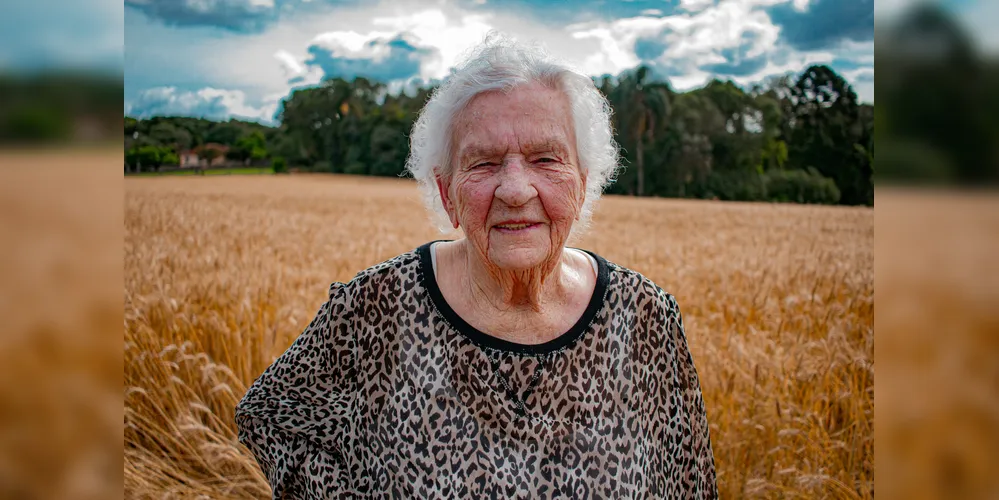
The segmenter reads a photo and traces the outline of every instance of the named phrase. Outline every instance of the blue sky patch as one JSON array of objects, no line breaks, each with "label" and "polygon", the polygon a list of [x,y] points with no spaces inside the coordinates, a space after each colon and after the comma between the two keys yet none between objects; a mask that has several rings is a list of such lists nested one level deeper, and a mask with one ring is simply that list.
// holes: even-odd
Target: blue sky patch
[{"label": "blue sky patch", "polygon": [[813,0],[805,12],[798,12],[791,4],[785,3],[770,8],[770,16],[774,23],[781,27],[781,39],[797,50],[814,50],[831,48],[846,40],[864,42],[874,40],[874,0]]},{"label": "blue sky patch", "polygon": [[463,0],[461,3],[474,11],[487,12],[508,9],[527,15],[545,24],[560,25],[594,19],[610,20],[638,16],[654,9],[666,14],[674,13],[678,0],[545,0],[492,0],[485,2],[478,2],[474,0]]},{"label": "blue sky patch", "polygon": [[433,56],[436,50],[430,48],[416,47],[400,35],[389,40],[378,39],[367,42],[367,48],[381,52],[388,51],[387,55],[380,57],[367,57],[335,56],[330,48],[319,45],[312,45],[306,51],[311,55],[304,64],[321,68],[325,78],[340,77],[349,80],[359,76],[384,82],[409,79],[419,74],[422,62],[425,58]]},{"label": "blue sky patch", "polygon": [[665,51],[667,47],[663,39],[665,35],[661,35],[655,38],[649,37],[641,37],[637,39],[634,45],[634,52],[636,56],[643,61],[653,61],[660,57]]},{"label": "blue sky patch", "polygon": [[[714,74],[728,76],[743,76],[757,73],[765,67],[768,61],[766,55],[762,55],[754,57],[730,57],[728,61],[723,63],[715,63],[700,66],[700,69]],[[724,54],[727,58],[731,54]]]}]

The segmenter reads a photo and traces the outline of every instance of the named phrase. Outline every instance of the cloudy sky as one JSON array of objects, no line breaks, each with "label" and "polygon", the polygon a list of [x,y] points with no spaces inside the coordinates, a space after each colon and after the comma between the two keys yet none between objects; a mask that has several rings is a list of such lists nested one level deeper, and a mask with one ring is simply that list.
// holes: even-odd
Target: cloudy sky
[{"label": "cloudy sky", "polygon": [[297,87],[314,85],[325,77],[364,76],[386,82],[396,90],[415,80],[441,79],[488,31],[495,29],[525,41],[536,41],[591,76],[615,74],[645,63],[681,91],[697,87],[716,77],[747,85],[773,75],[800,71],[812,63],[830,64],[852,84],[863,101],[874,100],[874,1],[870,0],[596,0],[567,1],[511,0],[392,0],[379,3],[354,0],[125,0],[124,20],[125,107],[130,115],[178,114],[216,118],[236,117],[272,123],[280,100]]}]

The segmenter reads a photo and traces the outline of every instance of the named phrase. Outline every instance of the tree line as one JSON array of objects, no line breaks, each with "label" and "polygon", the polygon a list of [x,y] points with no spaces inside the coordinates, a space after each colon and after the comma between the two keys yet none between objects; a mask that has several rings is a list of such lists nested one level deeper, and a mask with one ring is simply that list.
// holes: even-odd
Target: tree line
[{"label": "tree line", "polygon": [[0,147],[15,146],[32,146],[62,142],[113,142],[122,124],[121,99],[124,89],[121,75],[82,70],[58,69],[23,74],[7,72],[0,66]]},{"label": "tree line", "polygon": [[[779,76],[745,90],[731,81],[713,80],[700,89],[679,93],[644,65],[614,77],[606,75],[593,81],[613,106],[613,124],[625,167],[608,193],[650,196],[862,205],[873,205],[874,107],[860,103],[853,88],[828,66],[815,65],[798,75]],[[184,117],[125,118],[126,170],[175,163],[179,152],[208,144],[226,145],[229,159],[245,161],[269,158],[304,171],[384,176],[402,176],[409,146],[408,136],[417,115],[434,88],[422,87],[393,96],[382,83],[359,77],[351,81],[338,78],[327,80],[317,87],[295,90],[282,104],[276,127],[235,120],[220,122]]]},{"label": "tree line", "polygon": [[881,25],[876,34],[878,41],[875,52],[879,74],[877,120],[881,157],[878,182],[934,185],[999,186],[999,59],[984,52],[956,18],[941,6],[933,3],[923,3],[910,8],[895,24]]}]

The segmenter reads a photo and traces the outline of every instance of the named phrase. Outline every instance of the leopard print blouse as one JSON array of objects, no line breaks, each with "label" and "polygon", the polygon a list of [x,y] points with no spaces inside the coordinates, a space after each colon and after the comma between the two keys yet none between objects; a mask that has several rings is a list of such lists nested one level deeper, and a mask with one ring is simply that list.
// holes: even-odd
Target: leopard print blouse
[{"label": "leopard print blouse", "polygon": [[403,497],[408,498],[717,498],[717,488],[707,420],[695,367],[686,343],[681,316],[675,299],[639,273],[614,264],[588,251],[598,262],[598,279],[587,311],[568,332],[542,345],[514,344],[477,331],[456,314],[444,300],[433,273],[429,243],[359,273],[350,283],[332,283],[327,301],[299,338],[254,382],[235,410],[239,440],[253,453],[273,490],[273,498]]}]

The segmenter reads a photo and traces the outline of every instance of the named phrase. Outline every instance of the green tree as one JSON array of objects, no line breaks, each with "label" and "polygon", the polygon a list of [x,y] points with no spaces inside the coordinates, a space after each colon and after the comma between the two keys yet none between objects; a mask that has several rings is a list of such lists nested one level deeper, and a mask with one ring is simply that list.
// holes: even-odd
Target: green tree
[{"label": "green tree", "polygon": [[126,163],[132,166],[133,170],[137,172],[146,171],[158,171],[159,167],[163,164],[164,151],[170,152],[160,147],[149,145],[134,148],[126,152],[125,159]]},{"label": "green tree", "polygon": [[124,119],[124,135],[127,137],[131,137],[137,130],[138,125],[138,121],[134,118],[126,116]]},{"label": "green tree", "polygon": [[327,162],[334,172],[344,172],[348,167],[357,172],[366,162],[372,130],[382,115],[378,111],[377,99],[384,94],[385,86],[360,77],[351,82],[338,78],[325,81],[320,87],[296,90],[283,104],[279,115],[283,128],[293,135],[299,149],[305,152],[304,156],[311,162]]},{"label": "green tree", "polygon": [[788,157],[788,151],[786,143],[782,140],[771,138],[767,138],[761,150],[760,161],[761,171],[766,170],[783,170]]},{"label": "green tree", "polygon": [[178,166],[180,162],[178,154],[173,150],[169,148],[162,148],[161,151],[160,160],[162,165]]},{"label": "green tree", "polygon": [[5,141],[18,142],[52,142],[69,140],[72,136],[71,119],[66,112],[47,103],[35,103],[28,105],[15,105],[7,109],[0,109],[0,144]]},{"label": "green tree", "polygon": [[185,150],[190,148],[192,144],[192,138],[190,133],[185,129],[166,121],[154,124],[145,135],[160,145],[170,147],[177,151]]},{"label": "green tree", "polygon": [[645,192],[645,146],[655,141],[657,133],[662,131],[668,122],[670,110],[670,90],[667,84],[653,81],[648,67],[641,66],[633,72],[625,73],[608,97],[616,111],[615,115],[617,127],[626,147],[633,147],[636,168],[635,177],[635,193],[641,197]]},{"label": "green tree", "polygon": [[273,146],[270,147],[270,151],[275,155],[283,158],[292,165],[301,165],[310,163],[306,152],[305,152],[298,134],[289,130],[282,126],[272,140]]},{"label": "green tree", "polygon": [[662,146],[657,155],[665,159],[667,173],[660,189],[662,194],[668,196],[692,196],[712,198],[718,194],[709,189],[707,183],[715,168],[714,141],[725,132],[725,118],[706,93],[694,91],[676,95],[672,109],[671,127],[662,141]]},{"label": "green tree", "polygon": [[[879,34],[876,55],[880,69],[878,82],[879,138],[883,168],[879,172],[880,178],[898,181],[949,182],[976,186],[999,183],[999,62],[979,52],[974,40],[953,14],[933,2],[923,2],[904,13],[890,28]],[[873,147],[865,147],[866,153],[873,154]]]},{"label": "green tree", "polygon": [[287,163],[284,158],[280,157],[273,158],[272,164],[273,172],[277,174],[288,173]]},{"label": "green tree", "polygon": [[205,143],[216,143],[231,146],[235,145],[238,140],[244,135],[246,129],[245,125],[235,120],[231,120],[216,125],[206,132],[205,138]]},{"label": "green tree", "polygon": [[260,131],[253,131],[240,138],[227,154],[227,157],[243,162],[264,160],[268,155],[264,134]]},{"label": "green tree", "polygon": [[730,81],[713,80],[705,87],[694,92],[704,94],[715,106],[723,120],[723,127],[715,129],[711,135],[714,164],[715,169],[740,172],[759,171],[759,167],[762,147],[765,141],[764,126],[764,112],[759,108],[766,103],[758,100]]},{"label": "green tree", "polygon": [[821,175],[833,179],[841,193],[841,202],[852,205],[873,203],[872,165],[867,154],[859,152],[854,145],[868,143],[856,95],[851,86],[828,66],[816,65],[805,70],[791,89],[791,99],[794,104],[792,130],[788,161],[800,169],[814,167]]},{"label": "green tree", "polygon": [[305,160],[310,163],[322,161],[332,162],[334,158],[339,161],[339,131],[340,107],[349,92],[347,82],[341,79],[333,79],[325,82],[319,87],[297,90],[283,102],[279,116],[283,128],[295,137],[304,154]]},{"label": "green tree", "polygon": [[784,121],[783,100],[778,90],[758,85],[755,85],[751,92],[751,96],[755,113],[754,120],[759,128],[759,164],[758,171],[763,172],[769,170],[782,170],[785,166],[788,156],[787,142],[784,138],[784,131],[782,126]]},{"label": "green tree", "polygon": [[392,122],[378,124],[371,134],[369,155],[372,174],[382,176],[397,176],[403,173],[408,149],[408,142],[405,134],[401,133],[401,127]]}]

